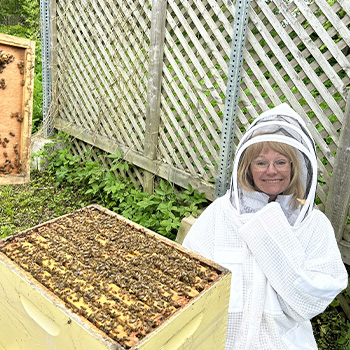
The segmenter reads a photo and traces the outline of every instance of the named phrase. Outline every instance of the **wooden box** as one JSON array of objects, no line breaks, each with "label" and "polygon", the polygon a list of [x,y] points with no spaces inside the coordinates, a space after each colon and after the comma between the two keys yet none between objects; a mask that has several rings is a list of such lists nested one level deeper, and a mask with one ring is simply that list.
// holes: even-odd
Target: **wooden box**
[{"label": "wooden box", "polygon": [[28,182],[30,174],[30,143],[33,105],[34,71],[35,47],[35,42],[28,39],[11,36],[0,33],[0,185],[9,184],[20,184]]},{"label": "wooden box", "polygon": [[49,349],[95,349],[189,350],[224,349],[231,275],[228,270],[151,231],[97,205],[92,205],[7,238],[0,241],[0,349],[12,350]]}]

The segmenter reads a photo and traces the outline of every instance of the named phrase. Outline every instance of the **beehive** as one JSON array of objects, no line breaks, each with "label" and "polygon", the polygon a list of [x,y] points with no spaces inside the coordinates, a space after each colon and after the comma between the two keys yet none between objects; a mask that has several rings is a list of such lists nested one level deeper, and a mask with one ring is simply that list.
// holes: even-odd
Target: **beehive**
[{"label": "beehive", "polygon": [[1,279],[0,300],[0,316],[2,320],[0,330],[0,346],[7,350],[26,349],[176,349],[224,349],[230,282],[229,271],[134,223],[95,204],[0,241],[0,273]]}]

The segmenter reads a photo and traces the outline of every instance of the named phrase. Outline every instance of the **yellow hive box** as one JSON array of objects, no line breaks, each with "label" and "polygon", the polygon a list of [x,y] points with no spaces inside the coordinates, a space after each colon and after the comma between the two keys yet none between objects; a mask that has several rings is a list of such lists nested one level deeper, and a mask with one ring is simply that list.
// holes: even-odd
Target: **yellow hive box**
[{"label": "yellow hive box", "polygon": [[0,241],[0,350],[91,349],[117,349],[167,350],[184,349],[189,350],[224,349],[231,275],[228,270],[139,225],[99,206],[93,205],[53,220]]}]

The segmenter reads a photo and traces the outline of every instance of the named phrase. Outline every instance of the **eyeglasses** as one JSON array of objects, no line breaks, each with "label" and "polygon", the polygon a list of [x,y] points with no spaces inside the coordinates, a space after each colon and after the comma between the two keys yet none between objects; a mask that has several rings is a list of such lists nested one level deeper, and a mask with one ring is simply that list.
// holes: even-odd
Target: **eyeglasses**
[{"label": "eyeglasses", "polygon": [[272,163],[276,170],[283,172],[286,171],[290,170],[290,167],[292,162],[288,160],[280,159],[281,160],[276,160],[272,162],[267,161],[263,160],[255,160],[251,163],[254,170],[258,172],[262,172],[266,171],[269,167],[271,163]]}]

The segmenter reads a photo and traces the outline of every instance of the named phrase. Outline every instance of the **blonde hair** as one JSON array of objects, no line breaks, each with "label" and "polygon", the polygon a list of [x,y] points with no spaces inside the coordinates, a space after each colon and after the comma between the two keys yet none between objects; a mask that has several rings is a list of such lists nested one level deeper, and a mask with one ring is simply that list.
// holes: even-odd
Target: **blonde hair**
[{"label": "blonde hair", "polygon": [[270,149],[283,155],[291,161],[291,177],[289,185],[283,193],[284,195],[288,195],[292,194],[292,205],[295,209],[299,204],[297,198],[303,199],[305,191],[300,178],[300,165],[295,148],[287,144],[278,142],[267,141],[256,143],[248,147],[244,152],[238,167],[238,171],[237,175],[238,181],[242,188],[248,191],[256,191],[250,167],[252,161],[257,158],[263,149]]}]

